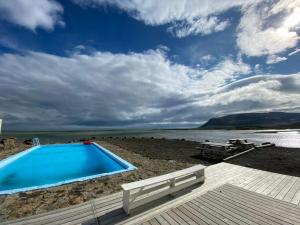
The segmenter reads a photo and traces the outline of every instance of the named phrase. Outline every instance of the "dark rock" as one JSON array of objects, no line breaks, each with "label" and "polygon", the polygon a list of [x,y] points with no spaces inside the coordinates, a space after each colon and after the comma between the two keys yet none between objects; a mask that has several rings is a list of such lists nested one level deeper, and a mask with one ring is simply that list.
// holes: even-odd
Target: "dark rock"
[{"label": "dark rock", "polygon": [[26,141],[25,139],[23,143],[27,145],[32,145],[32,140],[31,139],[27,139]]}]

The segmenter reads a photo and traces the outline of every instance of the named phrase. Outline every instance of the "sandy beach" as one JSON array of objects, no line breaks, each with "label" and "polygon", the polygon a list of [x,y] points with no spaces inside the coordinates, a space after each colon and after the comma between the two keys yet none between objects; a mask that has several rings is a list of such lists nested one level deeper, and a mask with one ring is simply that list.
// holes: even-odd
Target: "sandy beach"
[{"label": "sandy beach", "polygon": [[[200,144],[197,142],[182,140],[174,140],[147,138],[100,138],[95,140],[99,144],[136,166],[138,170],[105,178],[96,179],[59,186],[51,188],[0,196],[0,222],[3,221],[40,213],[77,204],[102,196],[121,191],[121,184],[151,177],[186,168],[196,164],[210,165],[210,163],[198,157],[199,151],[196,147]],[[300,176],[300,149],[295,149],[272,147],[254,151],[229,161],[227,162],[259,169],[296,176]],[[19,143],[16,148],[10,150],[0,151],[0,160],[7,157],[30,147],[30,146]]]}]

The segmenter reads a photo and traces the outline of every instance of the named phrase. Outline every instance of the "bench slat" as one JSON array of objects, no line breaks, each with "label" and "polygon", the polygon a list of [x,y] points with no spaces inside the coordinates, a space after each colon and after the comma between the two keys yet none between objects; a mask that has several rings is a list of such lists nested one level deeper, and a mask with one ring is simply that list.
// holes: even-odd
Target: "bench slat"
[{"label": "bench slat", "polygon": [[182,176],[188,175],[188,174],[197,172],[206,167],[206,166],[201,165],[197,165],[192,167],[178,171],[163,175],[138,181],[125,184],[123,184],[121,185],[124,191],[125,190],[131,190],[143,187],[154,184],[158,183]]},{"label": "bench slat", "polygon": [[[136,208],[140,206],[168,195],[172,194],[197,183],[204,182],[205,178],[204,171],[205,166],[201,165],[197,165],[192,167],[171,173],[151,178],[122,185],[123,191],[123,208],[127,215],[129,214],[131,209]],[[131,191],[134,192],[136,193],[131,193]]]}]

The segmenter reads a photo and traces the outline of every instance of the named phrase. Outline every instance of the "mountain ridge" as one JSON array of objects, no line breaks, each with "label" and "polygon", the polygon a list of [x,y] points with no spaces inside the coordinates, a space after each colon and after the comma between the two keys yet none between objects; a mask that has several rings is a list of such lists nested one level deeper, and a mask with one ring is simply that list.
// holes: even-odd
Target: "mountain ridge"
[{"label": "mountain ridge", "polygon": [[209,119],[206,123],[199,127],[199,129],[300,129],[300,113],[276,112],[269,112],[265,113],[246,113],[232,114],[220,117],[213,118]]}]

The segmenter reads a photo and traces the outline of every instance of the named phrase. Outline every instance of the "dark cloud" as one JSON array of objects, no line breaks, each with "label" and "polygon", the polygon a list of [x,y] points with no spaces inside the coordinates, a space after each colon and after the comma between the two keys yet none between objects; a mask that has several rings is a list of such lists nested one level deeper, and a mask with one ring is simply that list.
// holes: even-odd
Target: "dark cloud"
[{"label": "dark cloud", "polygon": [[0,56],[0,99],[1,105],[0,112],[4,119],[5,129],[53,129],[121,126],[148,127],[155,126],[163,127],[186,126],[197,125],[213,116],[244,111],[258,110],[262,111],[286,109],[291,111],[299,107],[300,91],[300,75],[264,75],[243,79],[243,74],[248,74],[250,70],[249,66],[240,60],[234,61],[229,58],[224,60],[208,71],[199,68],[195,69],[179,64],[175,64],[168,60],[160,50],[155,51],[151,50],[143,53],[117,54],[106,52],[95,52],[91,55],[75,54],[65,57],[35,52],[30,52],[24,55],[12,54],[4,54]]}]

